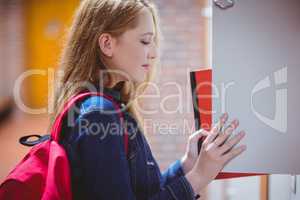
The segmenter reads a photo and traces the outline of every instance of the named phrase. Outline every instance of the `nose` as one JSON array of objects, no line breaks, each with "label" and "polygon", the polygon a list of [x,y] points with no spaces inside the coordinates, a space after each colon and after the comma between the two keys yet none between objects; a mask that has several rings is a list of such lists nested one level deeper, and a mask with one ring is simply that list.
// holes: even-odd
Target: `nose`
[{"label": "nose", "polygon": [[152,46],[148,54],[148,58],[151,59],[155,59],[157,57],[157,53],[158,49],[157,49],[156,45],[152,45]]}]

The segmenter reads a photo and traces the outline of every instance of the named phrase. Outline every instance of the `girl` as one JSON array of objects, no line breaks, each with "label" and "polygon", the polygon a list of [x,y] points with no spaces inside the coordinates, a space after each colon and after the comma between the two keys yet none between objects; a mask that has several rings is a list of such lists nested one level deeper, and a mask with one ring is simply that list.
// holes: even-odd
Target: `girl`
[{"label": "girl", "polygon": [[[142,119],[137,111],[137,97],[143,92],[154,76],[159,54],[160,32],[156,8],[153,3],[141,0],[83,0],[75,15],[61,59],[60,66],[63,72],[56,94],[54,119],[61,110],[65,101],[74,95],[86,90],[100,91],[112,98],[112,101],[105,97],[91,96],[78,103],[66,119],[63,128],[63,137],[61,142],[67,153],[71,165],[72,189],[74,199],[137,200],[147,199],[158,200],[178,199],[183,200],[195,199],[196,194],[210,183],[229,161],[245,151],[245,146],[234,147],[246,134],[242,132],[231,139],[227,140],[238,125],[238,121],[234,120],[222,132],[221,129],[225,124],[228,117],[226,113],[220,117],[220,121],[209,133],[203,130],[199,130],[191,135],[188,140],[185,156],[171,164],[162,174],[152,153],[144,134]],[[119,116],[114,107],[114,102],[122,106],[126,126],[122,126]],[[129,154],[125,155],[123,135],[125,128],[129,136]],[[204,141],[199,156],[197,152],[197,141],[203,136],[207,136]]]}]

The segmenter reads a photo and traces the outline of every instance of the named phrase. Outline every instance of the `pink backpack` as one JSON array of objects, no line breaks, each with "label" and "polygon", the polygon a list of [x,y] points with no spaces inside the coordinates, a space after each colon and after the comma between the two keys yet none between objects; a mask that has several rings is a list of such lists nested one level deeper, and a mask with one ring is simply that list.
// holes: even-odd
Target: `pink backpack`
[{"label": "pink backpack", "polygon": [[[0,186],[0,200],[18,200],[22,199],[39,200],[71,200],[72,198],[70,171],[69,162],[65,150],[59,143],[62,124],[63,119],[67,112],[75,102],[88,96],[101,96],[112,101],[114,106],[117,111],[121,111],[119,105],[109,96],[96,92],[86,92],[75,96],[66,103],[63,110],[56,119],[51,130],[51,139],[46,140],[33,147],[30,151],[16,167],[10,172],[8,176]],[[124,135],[125,152],[128,153],[128,136],[126,131]],[[122,112],[118,112],[122,126],[124,124],[124,120]]]}]

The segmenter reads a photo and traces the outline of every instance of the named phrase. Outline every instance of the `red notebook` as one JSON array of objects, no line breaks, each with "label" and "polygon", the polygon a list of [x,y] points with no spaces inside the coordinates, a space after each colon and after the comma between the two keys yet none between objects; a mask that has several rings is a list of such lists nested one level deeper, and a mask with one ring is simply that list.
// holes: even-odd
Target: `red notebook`
[{"label": "red notebook", "polygon": [[[212,116],[211,112],[212,108],[212,69],[201,69],[199,70],[190,72],[190,80],[192,92],[192,96],[194,112],[195,124],[195,129],[198,130],[202,128],[206,130],[210,130],[212,125]],[[263,175],[267,175],[265,174],[243,173],[222,172],[215,178],[218,179],[234,178],[241,177],[250,176]],[[198,146],[202,145],[200,140],[198,145]]]}]

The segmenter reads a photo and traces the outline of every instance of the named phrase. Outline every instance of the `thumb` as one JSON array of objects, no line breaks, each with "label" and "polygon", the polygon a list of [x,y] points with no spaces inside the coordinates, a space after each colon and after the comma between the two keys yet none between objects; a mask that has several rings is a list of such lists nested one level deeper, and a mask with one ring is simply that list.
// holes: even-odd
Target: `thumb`
[{"label": "thumb", "polygon": [[196,131],[192,134],[191,138],[193,141],[197,141],[202,138],[208,136],[210,133],[204,129],[200,129]]}]

